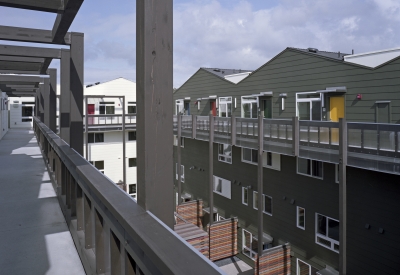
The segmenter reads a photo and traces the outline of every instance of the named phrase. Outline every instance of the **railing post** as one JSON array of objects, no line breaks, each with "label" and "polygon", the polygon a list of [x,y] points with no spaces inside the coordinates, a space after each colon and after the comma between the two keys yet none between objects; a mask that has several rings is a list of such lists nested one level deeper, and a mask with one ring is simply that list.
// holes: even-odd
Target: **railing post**
[{"label": "railing post", "polygon": [[88,249],[89,249],[93,248],[92,241],[92,237],[93,233],[92,232],[93,228],[92,223],[92,207],[91,202],[87,196],[85,194],[84,196],[84,224],[85,248]]},{"label": "railing post", "polygon": [[84,205],[82,188],[79,185],[77,181],[76,192],[76,209],[77,227],[77,231],[79,231],[83,230],[84,226]]},{"label": "railing post", "polygon": [[103,218],[97,210],[95,208],[95,214],[94,212],[95,218],[95,246],[96,266],[96,270],[98,274],[101,274],[106,272],[105,253],[106,253],[105,242],[104,222]]},{"label": "railing post", "polygon": [[292,147],[293,149],[292,154],[295,156],[299,156],[299,136],[300,134],[299,121],[297,116],[292,118]]},{"label": "railing post", "polygon": [[88,146],[88,99],[89,98],[85,97],[85,107],[84,105],[85,111],[85,154],[86,160],[90,161],[89,160],[89,158],[88,151],[89,153]]},{"label": "railing post", "polygon": [[193,115],[192,116],[192,138],[195,139],[196,139],[197,122],[197,116]]},{"label": "railing post", "polygon": [[342,275],[347,275],[347,185],[346,181],[347,157],[347,126],[346,119],[340,117],[339,122],[339,181],[339,212],[340,230],[339,239],[340,243],[339,250],[339,273]]},{"label": "railing post", "polygon": [[213,200],[213,189],[214,185],[213,168],[213,151],[214,131],[214,117],[211,113],[209,116],[209,197],[210,217],[210,227],[214,221],[213,212],[214,203]]},{"label": "railing post", "polygon": [[231,145],[234,146],[236,145],[236,118],[234,114],[232,114],[231,119]]},{"label": "railing post", "polygon": [[125,102],[125,96],[123,96],[122,99],[123,112],[122,113],[122,134],[123,152],[123,180],[125,187],[126,194],[127,193],[129,193],[129,188],[127,183],[126,174],[126,139],[125,134],[126,136],[125,119],[125,107],[126,109]]},{"label": "railing post", "polygon": [[257,189],[258,193],[258,257],[261,257],[263,253],[263,118],[264,116],[262,100],[260,100],[260,110],[258,116],[258,185]]},{"label": "railing post", "polygon": [[181,203],[181,159],[181,137],[182,119],[182,115],[179,113],[177,116],[178,121],[177,130],[177,159],[176,172],[178,175],[178,205],[182,204]]}]

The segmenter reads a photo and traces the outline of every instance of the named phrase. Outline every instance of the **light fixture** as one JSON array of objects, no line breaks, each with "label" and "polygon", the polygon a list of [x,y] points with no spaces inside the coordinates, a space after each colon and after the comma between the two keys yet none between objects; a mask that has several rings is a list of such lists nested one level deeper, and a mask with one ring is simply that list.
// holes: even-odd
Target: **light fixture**
[{"label": "light fixture", "polygon": [[287,96],[287,94],[286,93],[282,93],[278,95],[280,96],[278,97],[281,97],[281,109],[282,111],[285,110],[285,99]]},{"label": "light fixture", "polygon": [[234,101],[234,107],[236,110],[237,106],[237,99],[235,96]]}]

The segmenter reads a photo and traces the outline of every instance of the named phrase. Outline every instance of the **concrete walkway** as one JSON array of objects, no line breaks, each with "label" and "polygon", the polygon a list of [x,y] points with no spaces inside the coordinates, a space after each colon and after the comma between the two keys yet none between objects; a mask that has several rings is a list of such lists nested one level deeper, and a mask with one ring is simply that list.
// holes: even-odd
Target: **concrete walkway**
[{"label": "concrete walkway", "polygon": [[0,141],[0,274],[85,274],[84,270],[61,210],[49,177],[39,148],[32,130],[24,129],[11,129]]}]

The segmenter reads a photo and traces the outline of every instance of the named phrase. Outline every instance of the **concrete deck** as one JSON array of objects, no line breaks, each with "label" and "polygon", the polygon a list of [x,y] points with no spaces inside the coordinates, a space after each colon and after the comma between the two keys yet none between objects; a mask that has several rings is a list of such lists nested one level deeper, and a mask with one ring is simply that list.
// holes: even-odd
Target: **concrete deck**
[{"label": "concrete deck", "polygon": [[57,198],[49,178],[42,156],[32,130],[24,129],[11,129],[0,141],[0,252],[0,274],[85,274],[83,267],[59,205]]}]

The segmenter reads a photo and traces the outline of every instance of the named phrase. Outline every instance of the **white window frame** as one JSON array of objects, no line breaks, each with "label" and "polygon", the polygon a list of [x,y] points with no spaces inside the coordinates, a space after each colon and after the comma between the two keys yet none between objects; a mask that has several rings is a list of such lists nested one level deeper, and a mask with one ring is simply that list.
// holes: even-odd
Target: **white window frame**
[{"label": "white window frame", "polygon": [[[104,132],[96,132],[92,133],[88,133],[88,144],[97,143],[104,143],[105,141],[105,137]],[[100,135],[98,134],[103,134],[103,141],[97,142],[96,141],[96,135]],[[93,142],[89,142],[89,134],[93,134]]]},{"label": "white window frame", "polygon": [[[257,96],[241,96],[241,117],[244,118],[244,111],[243,104],[247,103],[257,103],[257,116],[255,117],[250,117],[253,118],[257,118],[258,116],[259,101],[259,97]],[[253,112],[252,107],[253,109],[253,105],[252,104],[250,105],[251,107],[250,114],[254,113]]]},{"label": "white window frame", "polygon": [[[218,159],[219,161],[227,163],[232,164],[232,145],[226,144],[218,144]],[[221,154],[220,153],[220,147],[223,146],[227,146],[231,148],[231,153],[229,157],[229,155]]]},{"label": "white window frame", "polygon": [[[258,210],[258,191],[253,191],[253,209]],[[257,203],[256,200],[256,195],[257,197]]]},{"label": "white window frame", "polygon": [[[174,146],[178,146],[178,136],[176,135],[174,135]],[[184,148],[184,137],[181,137],[181,148]]]},{"label": "white window frame", "polygon": [[[315,176],[314,177],[312,168],[313,166],[311,162],[311,168],[311,170],[310,168],[311,174],[307,174],[299,172],[299,159],[303,159],[307,160],[309,159],[297,157],[296,161],[297,163],[297,174],[314,178],[318,179],[323,180],[324,172],[324,162],[320,161],[317,162],[319,162],[323,163],[322,164],[322,169],[321,167],[322,172],[322,176],[321,177],[317,176]],[[316,161],[318,160],[312,160],[310,159],[312,163],[312,161]]]},{"label": "white window frame", "polygon": [[104,106],[105,108],[105,114],[102,115],[106,115],[110,113],[107,113],[107,107],[114,107],[114,111],[113,115],[114,114],[116,113],[115,102],[111,102],[113,103],[107,101],[105,102],[106,101],[102,101],[98,103],[99,105],[98,104],[99,115],[100,113],[100,106]]},{"label": "white window frame", "polygon": [[[217,221],[222,221],[226,219],[220,215],[217,215]],[[218,214],[218,213],[217,212],[217,214]]]},{"label": "white window frame", "polygon": [[[304,207],[297,206],[296,209],[296,226],[301,229],[304,230],[305,230],[305,226],[306,222],[305,221],[306,221],[305,217],[306,215],[306,211]],[[299,213],[300,209],[303,209],[304,210],[304,225],[303,227],[299,225],[300,217]]]},{"label": "white window frame", "polygon": [[[126,115],[136,115],[137,113],[137,106],[136,102],[128,102],[127,106],[127,110]],[[129,113],[129,107],[136,107],[136,112],[134,113]]]},{"label": "white window frame", "polygon": [[[33,101],[32,104],[21,104],[21,122],[25,122],[22,120],[26,119],[24,120],[30,120],[28,121],[24,121],[27,122],[31,122],[33,121],[33,117],[35,113],[35,105]],[[32,116],[22,116],[22,108],[24,107],[31,107],[32,109]]]},{"label": "white window frame", "polygon": [[[184,165],[181,165],[181,181],[182,183],[186,182],[183,180],[185,180],[184,175],[185,177],[184,170]],[[177,166],[178,164],[176,163],[176,180],[178,180],[178,166]]]},{"label": "white window frame", "polygon": [[[281,170],[281,156],[280,154],[264,151],[263,152],[263,167],[279,171]],[[249,148],[246,148],[242,147],[241,150],[241,160],[242,162],[254,165],[258,165],[258,150]],[[244,159],[244,150],[248,150],[257,151],[257,162],[251,161]],[[268,165],[267,162],[267,158],[268,154],[271,154],[271,157],[272,165]],[[253,157],[253,152],[251,154]]]},{"label": "white window frame", "polygon": [[[213,178],[214,178],[213,183],[213,192],[222,196],[226,198],[231,199],[231,181],[228,180],[214,175]],[[217,185],[216,184],[220,179],[221,187],[221,192],[216,190]]]},{"label": "white window frame", "polygon": [[[334,247],[335,244],[340,245],[339,241],[333,239],[327,236],[318,233],[318,215],[324,216],[327,220],[326,225],[326,231],[328,235],[330,233],[328,232],[329,228],[328,223],[329,225],[328,219],[333,220],[338,222],[340,227],[340,221],[335,219],[319,213],[315,213],[315,240],[316,244],[320,245],[324,247],[337,253],[339,253],[339,250],[335,250]],[[318,238],[320,238],[331,242],[331,246],[330,247],[322,243],[318,242]]]},{"label": "white window frame", "polygon": [[[271,216],[273,215],[273,201],[272,197],[267,195],[263,194],[263,213],[268,215]],[[271,213],[267,212],[265,209],[265,197],[267,197],[271,199]]]},{"label": "white window frame", "polygon": [[[231,117],[231,116],[233,109],[232,101],[232,97],[219,97],[218,99],[219,103],[218,114],[219,117],[222,117],[221,114],[222,113],[221,108],[222,110],[221,106],[225,106],[226,112],[226,116],[223,117]],[[228,109],[228,104],[231,104],[231,113],[229,116]]]},{"label": "white window frame", "polygon": [[[242,253],[246,256],[252,259],[255,259],[255,255],[257,255],[257,253],[251,249],[252,243],[254,238],[252,233],[245,229],[242,229]],[[249,233],[250,234],[250,238],[251,242],[250,247],[248,247],[244,244],[246,244],[245,232]],[[250,256],[248,256],[245,252],[244,253],[245,249],[249,251]]]},{"label": "white window frame", "polygon": [[133,185],[136,185],[136,192],[134,193],[129,193],[129,195],[133,197],[133,195],[136,200],[137,188],[137,183],[132,183],[134,184],[129,184],[128,186],[128,190],[129,192],[129,187]]},{"label": "white window frame", "polygon": [[[242,204],[246,205],[246,206],[248,205],[249,197],[249,192],[248,187],[242,187]],[[246,195],[247,204],[245,201],[245,190],[247,191],[247,197]]]},{"label": "white window frame", "polygon": [[322,108],[324,104],[323,103],[323,93],[319,93],[319,97],[320,98],[299,98],[299,95],[314,94],[318,94],[317,92],[299,92],[301,93],[296,93],[296,116],[299,117],[299,112],[298,103],[303,102],[310,102],[310,116],[308,120],[312,121],[312,101],[319,101],[321,102],[321,106],[320,110],[321,118],[322,120]]},{"label": "white window frame", "polygon": [[[105,161],[103,160],[98,160],[96,161],[89,161],[97,170],[104,174],[105,174]],[[98,169],[95,165],[96,162],[103,162],[103,169]]]},{"label": "white window frame", "polygon": [[175,113],[177,116],[180,112],[182,114],[184,110],[184,101],[183,99],[179,99],[175,101]]},{"label": "white window frame", "polygon": [[296,275],[303,275],[301,274],[300,274],[299,265],[299,261],[306,265],[308,265],[309,269],[309,271],[308,275],[311,275],[311,265],[297,258],[296,265]]}]

